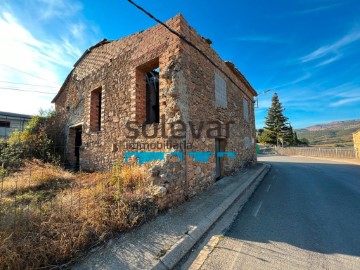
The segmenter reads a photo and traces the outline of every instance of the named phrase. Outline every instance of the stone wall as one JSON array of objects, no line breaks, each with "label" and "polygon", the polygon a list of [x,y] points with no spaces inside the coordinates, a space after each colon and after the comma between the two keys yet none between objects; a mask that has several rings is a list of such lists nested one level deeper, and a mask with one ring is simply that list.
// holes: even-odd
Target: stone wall
[{"label": "stone wall", "polygon": [[[206,129],[214,125],[208,122],[218,120],[222,123],[221,134],[215,136],[225,140],[225,151],[235,152],[234,159],[226,156],[221,159],[224,166],[224,175],[229,174],[248,164],[256,162],[255,146],[254,142],[255,131],[253,97],[255,93],[242,76],[231,64],[223,62],[206,40],[196,33],[180,14],[168,21],[168,25],[185,36],[200,48],[226,72],[241,90],[197,51],[163,27],[159,25],[122,39],[110,42],[104,41],[94,46],[78,61],[55,99],[56,111],[67,120],[64,128],[68,135],[65,142],[68,146],[69,161],[74,162],[71,157],[73,140],[70,128],[82,126],[82,146],[80,150],[80,168],[89,171],[110,169],[115,162],[124,160],[124,152],[141,151],[177,152],[182,153],[183,159],[169,154],[165,159],[157,162],[149,172],[149,176],[158,190],[158,200],[163,207],[167,207],[197,193],[215,182],[215,155],[211,156],[208,162],[199,162],[189,155],[187,151],[215,151],[215,138],[206,137]],[[146,109],[146,91],[144,73],[159,67],[159,96],[161,123],[144,125]],[[227,93],[227,108],[217,108],[215,102],[215,74],[221,76],[226,83]],[[170,134],[172,130],[179,130],[179,124],[169,125],[180,120],[186,123],[192,122],[199,130],[201,121],[207,125],[199,138],[195,138],[187,125],[185,138]],[[92,102],[92,91],[101,89],[100,131],[92,128],[91,111],[97,110]],[[131,149],[127,147],[130,143],[135,144],[153,143],[162,146],[156,149]],[[243,106],[243,99],[249,100],[249,120],[244,119]],[[127,125],[132,120],[131,127],[139,132],[135,138],[129,138],[135,132],[129,132]],[[228,121],[235,122],[230,126],[228,137],[224,136]],[[191,143],[192,147],[187,150],[178,146]]]},{"label": "stone wall", "polygon": [[[65,114],[68,120],[65,129],[82,122],[83,132],[83,145],[81,153],[81,167],[86,170],[100,170],[108,168],[114,162],[123,158],[123,151],[114,151],[114,145],[121,145],[128,140],[124,131],[125,123],[131,120],[142,120],[144,110],[140,104],[145,104],[144,93],[138,92],[138,86],[142,83],[136,78],[138,69],[158,58],[160,70],[166,70],[178,56],[175,49],[179,42],[177,37],[170,33],[163,26],[157,26],[122,39],[101,45],[94,48],[79,61],[64,85],[61,93],[56,100],[56,109],[59,114]],[[101,129],[97,133],[90,130],[91,93],[100,87],[102,91]],[[171,80],[165,83],[160,79],[161,89],[160,104],[160,113],[166,115],[170,105],[166,98],[168,89],[172,84]],[[177,29],[178,18],[173,18],[168,23],[172,28]],[[156,141],[139,136],[136,141]],[[155,126],[148,126],[147,129],[152,130]]]},{"label": "stone wall", "polygon": [[[255,139],[255,124],[253,94],[249,86],[237,76],[230,67],[234,67],[229,63],[225,63],[211,47],[208,41],[196,33],[197,32],[183,20],[180,25],[182,34],[189,40],[204,52],[208,56],[236,83],[236,85],[199,52],[184,42],[181,42],[180,52],[182,61],[182,86],[187,94],[186,102],[188,106],[179,108],[182,114],[182,119],[186,120],[190,120],[198,124],[201,122],[219,121],[225,125],[231,121],[233,124],[229,125],[229,135],[222,128],[222,133],[217,136],[225,140],[225,151],[235,152],[235,159],[224,156],[224,174],[227,175],[249,164],[256,162]],[[188,178],[190,190],[194,193],[206,187],[210,184],[215,181],[215,158],[213,155],[208,163],[198,163],[189,158],[188,171]],[[207,136],[203,133],[200,139],[196,139],[191,133],[188,136],[188,142],[192,143],[194,151],[215,151],[215,139]],[[227,108],[216,107],[215,99],[215,73],[225,81],[227,90]],[[248,119],[246,120],[243,113],[243,99],[247,99],[249,106]],[[240,86],[241,90],[237,87]]]},{"label": "stone wall", "polygon": [[354,146],[356,154],[356,157],[360,159],[360,130],[356,131],[358,132],[353,133],[353,138]]}]

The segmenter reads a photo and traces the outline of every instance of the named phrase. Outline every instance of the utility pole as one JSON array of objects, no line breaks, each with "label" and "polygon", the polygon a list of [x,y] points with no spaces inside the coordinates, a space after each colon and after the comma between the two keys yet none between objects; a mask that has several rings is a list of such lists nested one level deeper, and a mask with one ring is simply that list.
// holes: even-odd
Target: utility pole
[{"label": "utility pole", "polygon": [[[262,95],[271,91],[273,90],[270,89],[268,89],[263,91],[259,93],[258,92],[258,96],[261,95]],[[257,97],[255,103],[256,101],[256,108],[258,108],[258,97]]]}]

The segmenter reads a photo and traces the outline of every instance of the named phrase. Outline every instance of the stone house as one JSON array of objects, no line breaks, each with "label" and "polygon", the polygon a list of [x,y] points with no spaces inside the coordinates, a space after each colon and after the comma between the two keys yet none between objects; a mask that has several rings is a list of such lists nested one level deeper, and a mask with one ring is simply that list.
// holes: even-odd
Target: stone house
[{"label": "stone house", "polygon": [[[171,195],[168,204],[194,194],[210,185],[218,178],[236,171],[245,166],[256,162],[255,140],[254,97],[258,94],[236,67],[230,62],[224,62],[211,47],[211,41],[200,36],[179,13],[165,24],[180,34],[176,35],[160,24],[146,30],[115,41],[104,40],[88,49],[76,63],[53,101],[58,115],[64,118],[65,140],[68,161],[73,167],[85,170],[104,170],[110,168],[116,161],[123,161],[134,155],[144,162],[155,160],[155,164],[149,172],[154,183]],[[135,153],[145,154],[140,156]]]}]

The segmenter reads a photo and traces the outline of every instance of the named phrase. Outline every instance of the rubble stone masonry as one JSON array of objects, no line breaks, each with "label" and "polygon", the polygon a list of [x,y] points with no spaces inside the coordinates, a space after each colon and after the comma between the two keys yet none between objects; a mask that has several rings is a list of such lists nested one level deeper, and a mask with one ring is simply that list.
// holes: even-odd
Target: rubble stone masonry
[{"label": "rubble stone masonry", "polygon": [[[68,159],[73,165],[74,127],[82,127],[82,144],[80,150],[80,169],[89,171],[110,169],[116,161],[124,161],[124,153],[128,151],[140,151],[123,148],[130,143],[162,143],[163,148],[154,150],[142,149],[141,151],[174,151],[183,153],[183,160],[173,155],[166,155],[164,160],[156,162],[149,172],[149,176],[157,188],[159,203],[165,208],[194,195],[214,183],[216,179],[216,158],[213,154],[206,163],[197,161],[187,152],[192,151],[215,151],[216,143],[214,136],[207,136],[206,131],[212,127],[217,127],[215,121],[221,121],[221,134],[215,134],[217,138],[221,139],[222,151],[235,152],[235,157],[224,156],[220,159],[221,175],[230,174],[249,164],[256,162],[255,139],[254,98],[256,92],[232,63],[224,62],[210,46],[210,42],[199,35],[185,20],[180,14],[165,23],[184,36],[201,50],[219,66],[231,79],[226,76],[198,51],[160,25],[118,40],[109,42],[105,40],[90,48],[77,62],[54,100],[57,113],[66,119],[65,130]],[[146,119],[146,73],[154,69],[159,70],[159,112],[163,123],[142,124]],[[215,79],[216,75],[225,88],[225,107],[218,106],[215,97]],[[201,135],[197,138],[188,125],[183,139],[177,136],[181,131],[181,124],[169,125],[179,120],[191,125],[195,133],[202,129]],[[130,126],[139,131],[136,138],[127,138],[130,134],[127,125],[130,121],[138,122]],[[191,149],[177,148],[175,144],[191,145]],[[174,145],[171,149],[165,148],[166,143]],[[157,135],[151,136],[156,129]]]},{"label": "rubble stone masonry", "polygon": [[356,131],[358,132],[353,133],[353,139],[355,151],[356,152],[356,156],[359,160],[360,158],[360,130]]}]

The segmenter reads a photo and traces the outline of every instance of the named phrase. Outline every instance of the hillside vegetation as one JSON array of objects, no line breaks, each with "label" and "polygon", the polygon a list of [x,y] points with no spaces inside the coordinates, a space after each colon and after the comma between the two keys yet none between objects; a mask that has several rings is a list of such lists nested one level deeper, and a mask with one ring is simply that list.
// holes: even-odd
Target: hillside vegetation
[{"label": "hillside vegetation", "polygon": [[312,126],[302,129],[296,130],[299,139],[307,139],[310,143],[310,145],[323,146],[335,146],[339,147],[343,146],[346,147],[353,146],[352,133],[360,129],[360,119],[356,120],[338,121],[329,123],[316,125]]}]

